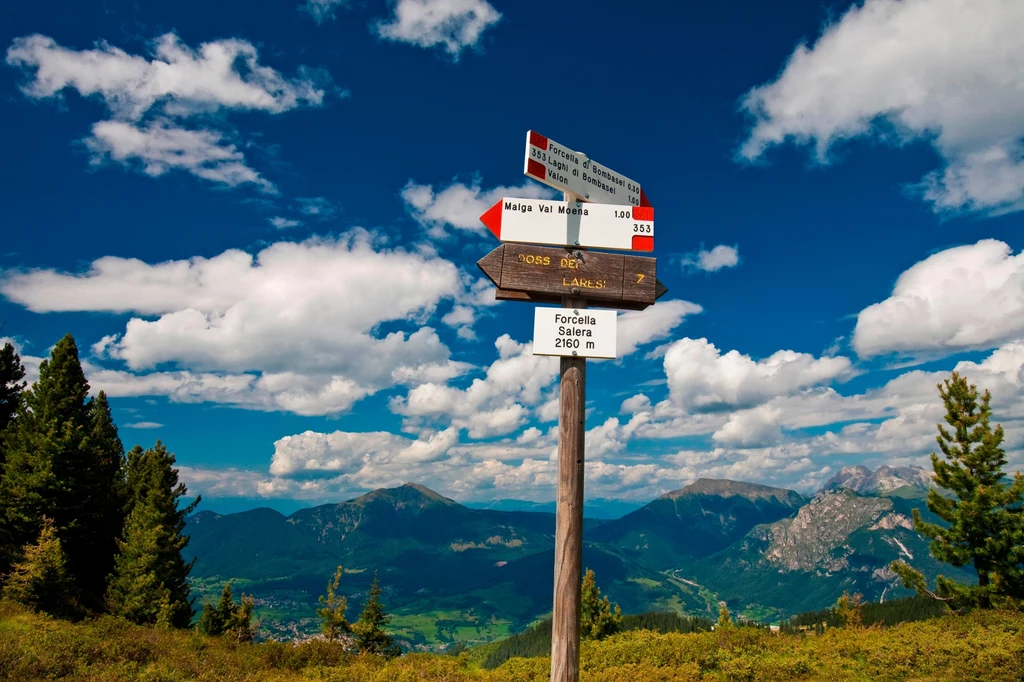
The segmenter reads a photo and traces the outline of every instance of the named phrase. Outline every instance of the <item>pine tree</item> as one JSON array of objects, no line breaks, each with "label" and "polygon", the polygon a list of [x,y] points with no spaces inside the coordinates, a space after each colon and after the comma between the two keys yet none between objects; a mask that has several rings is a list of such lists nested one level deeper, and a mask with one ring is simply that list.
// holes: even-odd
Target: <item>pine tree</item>
[{"label": "pine tree", "polygon": [[181,555],[190,540],[184,533],[187,518],[200,502],[199,496],[188,505],[179,508],[179,500],[187,494],[187,487],[179,482],[175,456],[158,440],[154,448],[144,451],[137,445],[128,453],[124,476],[125,483],[124,508],[130,517],[140,507],[150,508],[146,516],[159,531],[160,538],[157,580],[168,590],[171,607],[171,624],[179,629],[189,627],[194,613],[187,579],[195,560],[186,563]]},{"label": "pine tree", "polygon": [[329,641],[333,641],[340,635],[350,633],[352,629],[346,618],[345,613],[347,606],[347,597],[336,594],[343,572],[342,566],[338,566],[332,580],[328,581],[326,594],[319,597],[319,602],[321,606],[316,612],[321,619],[321,628]]},{"label": "pine tree", "polygon": [[167,543],[166,532],[159,523],[155,511],[151,506],[143,504],[137,506],[128,520],[116,560],[114,573],[111,577],[107,593],[107,605],[109,612],[139,624],[155,624],[162,621],[167,625],[173,625],[173,612],[170,592],[162,581],[161,548]]},{"label": "pine tree", "polygon": [[607,595],[602,598],[600,590],[596,585],[595,575],[592,569],[587,569],[583,578],[581,589],[581,639],[598,640],[616,632],[621,628],[622,617],[620,607],[616,604],[613,611]]},{"label": "pine tree", "polygon": [[393,658],[401,654],[400,648],[394,642],[393,638],[384,631],[383,627],[390,623],[390,616],[386,614],[380,602],[381,590],[376,572],[375,571],[374,580],[357,623],[353,627],[356,644],[360,652],[365,653],[382,655],[386,658]]},{"label": "pine tree", "polygon": [[[26,386],[24,381],[25,371],[18,354],[11,343],[5,343],[0,350],[0,436],[5,431],[14,418],[21,403],[22,394]],[[0,468],[1,470],[5,459],[2,435],[0,438]]]},{"label": "pine tree", "polygon": [[78,518],[82,531],[82,542],[92,548],[91,560],[79,568],[79,582],[88,593],[101,594],[105,591],[107,578],[113,569],[116,555],[127,517],[123,513],[124,504],[123,473],[125,462],[124,449],[113,421],[105,393],[101,391],[88,405],[91,429],[82,446],[83,460],[90,462],[79,472],[77,482],[83,500],[88,500]]},{"label": "pine tree", "polygon": [[[0,526],[6,526],[15,545],[20,547],[32,542],[39,535],[43,516],[51,518],[66,554],[69,573],[75,578],[86,557],[86,548],[80,541],[79,515],[85,502],[77,494],[76,476],[82,472],[81,445],[91,425],[85,402],[89,388],[81,368],[73,339],[68,334],[55,345],[50,358],[40,363],[38,380],[24,394],[16,416],[6,434],[6,460],[0,481],[0,495],[4,516]],[[9,561],[18,557],[6,556]]]},{"label": "pine tree", "polygon": [[[50,358],[40,364],[38,381],[23,393],[17,415],[5,433],[6,460],[0,480],[0,520],[10,534],[8,545],[22,546],[38,536],[43,515],[52,518],[67,558],[67,570],[78,588],[85,606],[94,609],[102,608],[105,579],[111,568],[120,529],[120,501],[117,496],[122,450],[104,395],[87,401],[89,385],[84,376],[74,339],[68,334],[55,345]],[[18,556],[9,550],[1,560],[0,571]]]},{"label": "pine tree", "polygon": [[210,636],[218,636],[224,633],[225,624],[220,619],[216,609],[211,603],[205,603],[197,623],[197,628],[200,633]]},{"label": "pine tree", "polygon": [[[10,343],[5,343],[0,352],[0,481],[2,481],[7,449],[5,433],[10,426],[22,403],[22,395],[26,385],[24,381],[25,371],[18,354]],[[0,487],[0,574],[9,567],[20,552],[19,540],[6,523],[7,515],[4,510],[6,502]]]},{"label": "pine tree", "polygon": [[258,627],[258,624],[254,627],[251,621],[255,603],[254,596],[242,593],[239,604],[234,609],[226,629],[226,634],[230,635],[236,641],[240,643],[252,642],[255,636],[255,632]]},{"label": "pine tree", "polygon": [[230,580],[224,587],[218,604],[214,606],[209,603],[205,604],[198,625],[199,631],[204,634],[212,636],[218,636],[224,634],[232,621],[235,607]]},{"label": "pine tree", "polygon": [[74,584],[67,572],[65,556],[52,520],[48,516],[41,519],[42,529],[36,542],[24,548],[22,560],[15,564],[2,591],[2,597],[54,615],[68,617],[76,615],[77,609]]},{"label": "pine tree", "polygon": [[209,603],[205,604],[197,626],[200,633],[212,636],[227,636],[239,642],[251,642],[259,625],[253,626],[251,621],[255,603],[254,597],[242,593],[240,603],[235,604],[230,581],[223,588],[219,603],[215,606]]},{"label": "pine tree", "polygon": [[937,387],[946,409],[945,422],[952,428],[952,432],[939,423],[937,441],[944,458],[931,454],[936,483],[954,494],[955,498],[946,497],[932,488],[926,501],[928,509],[950,526],[924,522],[918,509],[913,510],[915,530],[932,540],[929,550],[936,559],[955,566],[972,565],[978,576],[978,585],[965,585],[939,575],[935,591],[930,590],[922,574],[901,561],[893,562],[892,568],[909,588],[960,607],[978,606],[983,608],[1022,599],[1020,573],[1022,556],[1019,541],[1022,519],[1021,506],[1024,501],[1024,477],[1018,472],[1010,483],[1005,482],[1003,468],[1007,462],[1002,448],[1003,430],[1001,426],[991,427],[990,393],[986,390],[979,400],[977,389],[956,372]]}]

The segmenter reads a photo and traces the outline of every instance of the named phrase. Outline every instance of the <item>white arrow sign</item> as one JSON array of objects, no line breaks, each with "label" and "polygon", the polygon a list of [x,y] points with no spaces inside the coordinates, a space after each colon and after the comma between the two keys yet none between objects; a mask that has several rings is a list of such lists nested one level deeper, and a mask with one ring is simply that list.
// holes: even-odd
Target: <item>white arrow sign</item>
[{"label": "white arrow sign", "polygon": [[615,310],[572,309],[566,308],[547,308],[537,307],[535,313],[533,355],[544,355],[607,358],[617,358],[617,314]]},{"label": "white arrow sign", "polygon": [[500,241],[507,242],[651,252],[654,248],[654,207],[645,207],[530,199],[502,198],[480,217],[481,221]]},{"label": "white arrow sign", "polygon": [[638,183],[597,163],[581,153],[567,148],[533,131],[528,131],[524,172],[528,176],[559,190],[577,195],[581,200],[599,203],[638,206],[652,206]]}]

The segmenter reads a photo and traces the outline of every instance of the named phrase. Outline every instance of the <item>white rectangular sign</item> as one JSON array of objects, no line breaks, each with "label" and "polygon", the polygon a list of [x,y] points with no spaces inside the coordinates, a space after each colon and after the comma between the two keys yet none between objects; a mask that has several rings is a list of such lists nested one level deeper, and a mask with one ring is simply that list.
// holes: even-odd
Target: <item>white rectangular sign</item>
[{"label": "white rectangular sign", "polygon": [[581,153],[567,148],[533,131],[528,131],[527,138],[524,174],[559,190],[577,195],[581,200],[599,203],[638,206],[651,206],[638,183],[591,160]]},{"label": "white rectangular sign", "polygon": [[616,343],[617,323],[617,312],[613,310],[605,310],[537,307],[535,312],[533,355],[569,356],[613,359],[617,357]]},{"label": "white rectangular sign", "polygon": [[481,221],[503,242],[525,243],[541,245],[570,246],[649,252],[654,250],[654,207],[643,207],[531,199],[503,198],[481,216]]}]

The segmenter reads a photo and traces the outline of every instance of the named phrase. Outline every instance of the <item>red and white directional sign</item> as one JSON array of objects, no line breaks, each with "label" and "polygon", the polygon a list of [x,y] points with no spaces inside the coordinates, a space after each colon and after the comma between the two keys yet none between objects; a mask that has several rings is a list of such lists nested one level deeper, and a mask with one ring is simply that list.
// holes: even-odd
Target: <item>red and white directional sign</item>
[{"label": "red and white directional sign", "polygon": [[533,131],[528,130],[524,174],[559,190],[577,195],[582,201],[609,204],[648,207],[652,205],[638,183],[593,161],[581,153],[570,149]]},{"label": "red and white directional sign", "polygon": [[479,218],[497,238],[505,242],[651,252],[654,248],[654,207],[646,207],[530,199],[502,198]]}]

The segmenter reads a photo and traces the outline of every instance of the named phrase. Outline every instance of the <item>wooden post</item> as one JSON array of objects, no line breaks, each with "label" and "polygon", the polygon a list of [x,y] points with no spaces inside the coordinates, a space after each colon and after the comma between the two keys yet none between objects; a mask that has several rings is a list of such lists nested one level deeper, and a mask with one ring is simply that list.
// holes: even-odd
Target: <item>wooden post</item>
[{"label": "wooden post", "polygon": [[[552,637],[550,682],[579,682],[581,599],[583,501],[584,495],[585,394],[586,358],[562,357],[560,361],[560,395],[557,496]],[[562,297],[562,308],[582,309],[586,307],[586,299],[577,297]],[[576,199],[572,195],[566,194],[566,200]]]}]

